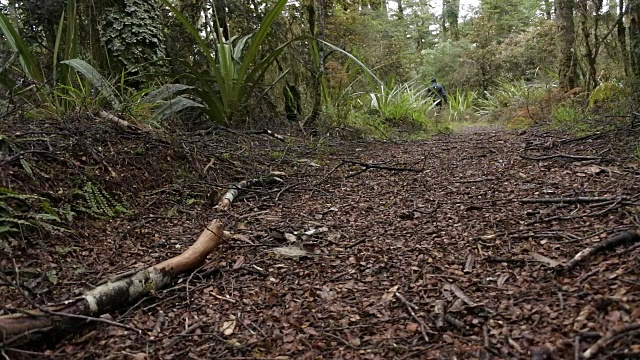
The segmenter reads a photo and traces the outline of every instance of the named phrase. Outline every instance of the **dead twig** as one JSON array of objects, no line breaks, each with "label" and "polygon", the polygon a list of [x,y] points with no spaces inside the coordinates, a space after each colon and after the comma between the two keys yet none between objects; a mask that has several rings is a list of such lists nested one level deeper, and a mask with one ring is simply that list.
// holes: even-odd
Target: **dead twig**
[{"label": "dead twig", "polygon": [[588,203],[593,203],[610,201],[614,201],[620,199],[619,197],[576,197],[572,198],[534,198],[520,199],[519,202],[524,204],[533,203],[560,203],[565,204]]},{"label": "dead twig", "polygon": [[454,181],[454,183],[477,183],[487,181],[492,181],[496,179],[495,177],[485,177],[481,178],[468,180],[464,180]]},{"label": "dead twig", "polygon": [[604,240],[592,247],[585,249],[580,252],[571,260],[566,264],[565,269],[570,270],[576,267],[580,263],[589,257],[600,252],[628,243],[639,242],[640,240],[640,229],[633,231],[629,231],[618,234],[610,238]]},{"label": "dead twig", "polygon": [[166,348],[170,348],[174,345],[179,341],[180,341],[182,337],[191,333],[192,333],[201,327],[202,323],[198,322],[196,322],[187,328],[182,332],[179,334],[166,345]]},{"label": "dead twig", "polygon": [[632,331],[640,330],[640,322],[638,323],[633,323],[624,325],[617,327],[610,330],[594,344],[582,354],[584,359],[589,359],[593,357],[599,353],[602,349],[619,336]]},{"label": "dead twig", "polygon": [[424,163],[422,168],[419,169],[411,168],[392,167],[379,164],[375,164],[365,163],[353,160],[343,160],[341,164],[350,164],[360,166],[364,169],[345,177],[348,178],[354,177],[370,169],[375,169],[396,172],[414,172],[419,173],[424,170]]},{"label": "dead twig", "polygon": [[257,130],[249,131],[246,133],[256,135],[264,134],[282,142],[286,142],[286,138],[282,135],[277,134],[267,129],[263,129],[261,130]]},{"label": "dead twig", "polygon": [[24,157],[24,155],[32,153],[38,153],[42,154],[45,153],[47,154],[51,152],[47,150],[26,150],[11,156],[4,159],[0,162],[0,167],[8,164],[16,160],[20,159]]},{"label": "dead twig", "polygon": [[426,325],[415,313],[413,309],[417,307],[416,306],[407,301],[399,292],[395,292],[395,295],[406,307],[411,316],[417,321],[421,328],[421,332],[425,342],[429,343],[429,339],[426,333]]},{"label": "dead twig", "polygon": [[538,157],[533,157],[522,155],[521,154],[521,158],[528,160],[534,160],[538,161],[543,160],[547,160],[555,158],[566,158],[579,161],[598,160],[603,160],[607,158],[592,156],[585,156],[565,154],[553,154],[551,155],[546,155]]}]

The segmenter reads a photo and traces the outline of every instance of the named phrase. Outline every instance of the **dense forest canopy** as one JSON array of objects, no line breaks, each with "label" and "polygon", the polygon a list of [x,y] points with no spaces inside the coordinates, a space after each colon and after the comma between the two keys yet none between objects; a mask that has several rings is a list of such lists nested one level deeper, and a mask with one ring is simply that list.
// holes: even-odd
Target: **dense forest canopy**
[{"label": "dense forest canopy", "polygon": [[[27,80],[39,83],[37,92],[62,86],[77,89],[84,77],[75,77],[78,67],[63,61],[80,59],[109,84],[122,83],[118,93],[119,103],[138,104],[142,94],[170,83],[186,85],[171,88],[170,96],[182,94],[172,107],[160,102],[169,98],[143,106],[126,106],[132,118],[148,118],[149,111],[157,110],[155,119],[165,119],[177,111],[198,107],[214,122],[232,124],[244,118],[255,119],[257,113],[303,122],[312,127],[372,124],[380,128],[407,121],[423,128],[433,121],[432,104],[423,91],[434,76],[449,92],[449,118],[471,117],[511,105],[527,89],[532,101],[544,96],[542,89],[578,89],[593,101],[629,98],[638,77],[638,5],[635,1],[595,0],[486,0],[476,1],[384,0],[239,1],[183,1],[103,0],[89,3],[63,0],[40,1],[14,0],[2,3],[4,40],[0,55],[3,60],[2,81],[4,88],[14,91],[16,82]],[[50,112],[61,113],[76,107],[68,101],[48,101]],[[95,106],[121,108],[109,101],[115,95],[102,92]],[[563,97],[556,93],[545,96],[556,98]],[[95,88],[95,77],[89,79]]]}]

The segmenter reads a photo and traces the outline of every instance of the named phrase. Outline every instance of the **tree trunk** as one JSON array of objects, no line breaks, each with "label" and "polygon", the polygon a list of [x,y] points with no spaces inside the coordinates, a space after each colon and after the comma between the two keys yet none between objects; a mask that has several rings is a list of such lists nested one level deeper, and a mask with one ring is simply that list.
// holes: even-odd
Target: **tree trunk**
[{"label": "tree trunk", "polygon": [[324,0],[319,0],[316,8],[316,0],[308,0],[307,6],[308,19],[308,23],[310,34],[316,40],[310,41],[310,54],[312,65],[312,80],[310,85],[310,89],[313,100],[312,109],[308,119],[308,125],[314,125],[320,117],[322,102],[322,94],[321,81],[323,73],[323,48],[322,44],[324,29]]},{"label": "tree trunk", "polygon": [[[585,84],[588,91],[594,89],[597,85],[597,70],[596,65],[599,45],[598,34],[599,17],[601,8],[597,6],[596,7],[595,17],[592,13],[592,9],[589,8],[589,0],[578,0],[578,4],[580,16],[581,30],[584,42],[584,56],[587,66],[587,76]],[[591,16],[593,19],[593,41],[592,38],[592,31],[589,20]],[[596,1],[596,3],[601,3],[601,1]]]},{"label": "tree trunk", "polygon": [[551,20],[552,8],[551,1],[549,0],[544,0],[544,3],[545,17],[547,20]]},{"label": "tree trunk", "polygon": [[447,31],[446,20],[447,22],[446,12],[447,14],[448,3],[452,0],[443,0],[442,10],[441,31],[441,38],[444,40],[446,37]]},{"label": "tree trunk", "polygon": [[559,86],[564,89],[571,89],[576,87],[577,83],[577,75],[576,68],[577,62],[575,46],[575,30],[573,14],[575,4],[575,0],[556,0],[556,15],[557,39],[559,80]]},{"label": "tree trunk", "polygon": [[[618,21],[616,27],[617,25],[617,39],[620,50],[621,61],[623,65],[626,77],[629,78],[631,74],[630,68],[630,64],[629,53],[627,46],[627,40],[626,38],[627,34],[625,25],[624,21]],[[618,8],[619,14],[625,12],[624,5],[624,0],[620,0],[618,4]]]},{"label": "tree trunk", "polygon": [[398,18],[400,20],[404,19],[404,11],[403,4],[402,0],[397,0],[397,4]]},{"label": "tree trunk", "polygon": [[630,51],[633,86],[632,86],[637,102],[640,95],[640,0],[629,0],[629,8],[630,22],[629,31]]},{"label": "tree trunk", "polygon": [[443,16],[445,20],[449,27],[450,36],[453,40],[458,41],[459,39],[458,23],[459,19],[459,14],[460,0],[447,0],[442,2],[445,3]]}]

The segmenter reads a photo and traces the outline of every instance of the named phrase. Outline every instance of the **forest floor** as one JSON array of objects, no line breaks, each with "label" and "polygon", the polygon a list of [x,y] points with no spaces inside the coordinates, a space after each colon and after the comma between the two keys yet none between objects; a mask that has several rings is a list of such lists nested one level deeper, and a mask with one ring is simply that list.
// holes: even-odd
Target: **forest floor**
[{"label": "forest floor", "polygon": [[[311,144],[297,139],[286,143],[264,136],[203,132],[179,135],[168,141],[85,120],[73,124],[37,124],[38,132],[49,137],[49,154],[30,153],[28,158],[36,167],[48,163],[51,178],[28,177],[18,163],[6,164],[1,175],[22,191],[58,196],[62,203],[69,189],[81,187],[81,176],[89,176],[131,210],[129,215],[100,220],[78,215],[71,233],[26,240],[0,258],[0,267],[7,278],[24,287],[28,299],[0,282],[0,303],[12,308],[59,302],[120,273],[149,266],[183,252],[212,218],[222,219],[234,237],[216,251],[201,270],[181,278],[177,284],[110,315],[110,319],[143,331],[139,334],[124,328],[95,323],[85,326],[47,348],[35,345],[4,351],[8,358],[124,359],[574,359],[610,330],[640,322],[640,246],[627,244],[589,257],[569,271],[562,266],[579,252],[621,232],[640,229],[640,163],[633,153],[640,137],[626,129],[596,133],[582,138],[533,129],[517,132],[495,127],[480,127],[427,140],[399,142],[328,140]],[[217,213],[207,195],[215,187],[221,192],[234,183],[271,172],[284,172],[283,183],[245,191],[228,212]],[[617,335],[593,358],[628,358],[640,355],[640,336],[637,329]],[[2,131],[18,139],[35,130],[32,124]],[[294,257],[276,251],[283,246],[298,247],[304,251]],[[537,203],[542,198],[566,198],[563,202]]]}]

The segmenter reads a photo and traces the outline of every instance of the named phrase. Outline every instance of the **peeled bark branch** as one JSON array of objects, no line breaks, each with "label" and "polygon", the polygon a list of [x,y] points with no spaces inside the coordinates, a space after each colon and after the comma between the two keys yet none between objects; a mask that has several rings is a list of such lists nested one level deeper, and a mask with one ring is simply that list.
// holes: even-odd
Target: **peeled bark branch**
[{"label": "peeled bark branch", "polygon": [[240,182],[232,186],[222,198],[216,207],[218,209],[224,211],[228,210],[230,208],[231,204],[239,194],[241,190],[253,187],[253,186],[263,184],[261,185],[266,185],[274,183],[281,183],[284,181],[278,177],[274,176],[268,176],[270,177],[245,180]]},{"label": "peeled bark branch", "polygon": [[114,123],[120,127],[123,128],[127,129],[131,129],[139,131],[143,130],[142,129],[124,120],[109,113],[105,111],[102,110],[98,112],[98,116],[103,119]]},{"label": "peeled bark branch", "polygon": [[581,251],[571,260],[567,263],[566,268],[568,270],[575,268],[578,264],[587,258],[602,251],[616,247],[623,244],[636,242],[640,242],[640,229],[637,230],[624,232],[602,241],[594,246]]},{"label": "peeled bark branch", "polygon": [[207,256],[228,236],[224,231],[224,224],[218,220],[213,220],[200,235],[195,243],[184,252],[177,256],[138,272],[130,277],[114,282],[109,282],[87,292],[81,297],[56,307],[42,308],[38,310],[0,316],[0,338],[7,340],[17,337],[22,337],[21,342],[29,338],[23,334],[50,330],[55,333],[72,326],[79,322],[78,315],[92,317],[98,316],[120,308],[152,292],[160,289],[172,283],[177,275],[195,270],[204,264]]}]

